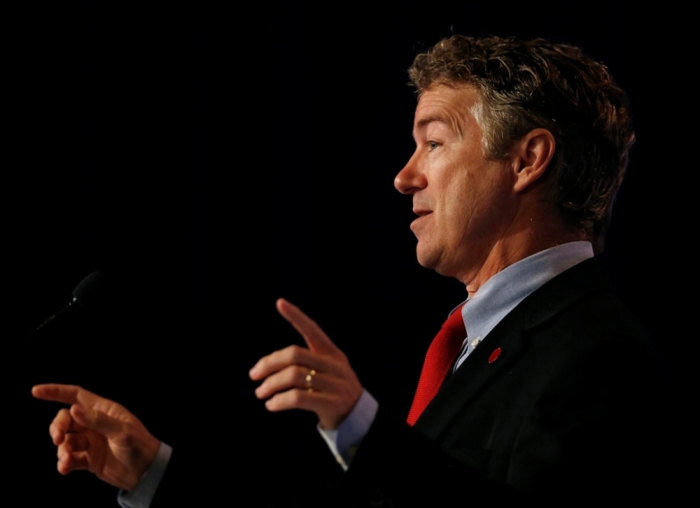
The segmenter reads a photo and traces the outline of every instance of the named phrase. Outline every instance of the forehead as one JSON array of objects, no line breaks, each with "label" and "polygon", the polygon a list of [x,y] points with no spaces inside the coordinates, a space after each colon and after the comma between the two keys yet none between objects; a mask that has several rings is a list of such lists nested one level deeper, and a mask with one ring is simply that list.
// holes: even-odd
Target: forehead
[{"label": "forehead", "polygon": [[467,128],[477,124],[474,111],[479,99],[478,91],[473,87],[466,85],[438,85],[425,90],[420,97],[416,109],[414,121],[414,135],[426,129],[428,125],[435,123],[444,124],[461,136]]}]

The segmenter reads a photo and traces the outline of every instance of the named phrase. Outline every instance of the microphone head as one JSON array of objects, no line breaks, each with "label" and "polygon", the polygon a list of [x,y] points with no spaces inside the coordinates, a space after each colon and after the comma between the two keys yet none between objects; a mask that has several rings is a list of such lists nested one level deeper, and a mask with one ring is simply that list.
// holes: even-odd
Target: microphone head
[{"label": "microphone head", "polygon": [[72,293],[75,300],[74,301],[84,307],[90,307],[103,298],[104,294],[104,274],[100,271],[94,271],[83,279],[81,281],[75,288]]}]

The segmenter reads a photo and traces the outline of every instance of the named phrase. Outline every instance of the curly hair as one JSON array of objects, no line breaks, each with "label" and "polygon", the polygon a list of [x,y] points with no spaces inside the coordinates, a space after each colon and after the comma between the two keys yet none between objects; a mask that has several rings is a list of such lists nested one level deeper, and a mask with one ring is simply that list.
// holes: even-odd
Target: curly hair
[{"label": "curly hair", "polygon": [[614,200],[628,165],[629,153],[635,139],[627,96],[615,82],[604,65],[583,54],[579,48],[542,39],[523,41],[513,38],[487,37],[479,39],[460,35],[454,35],[439,42],[426,52],[417,55],[408,73],[419,94],[437,85],[457,86],[465,84],[478,89],[480,101],[474,113],[484,133],[484,151],[487,156],[498,159],[505,158],[512,144],[533,129],[540,127],[550,130],[557,143],[554,157],[545,177],[551,198],[566,219],[584,230],[598,252],[602,250]]}]

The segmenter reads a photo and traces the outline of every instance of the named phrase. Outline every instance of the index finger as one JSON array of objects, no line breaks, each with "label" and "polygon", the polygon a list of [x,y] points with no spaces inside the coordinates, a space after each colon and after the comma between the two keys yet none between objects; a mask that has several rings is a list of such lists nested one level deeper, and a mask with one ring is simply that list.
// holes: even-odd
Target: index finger
[{"label": "index finger", "polygon": [[83,405],[87,403],[94,402],[98,399],[97,395],[76,385],[52,384],[41,384],[32,387],[32,395],[36,398],[43,400],[60,402],[68,404],[74,404],[79,403]]},{"label": "index finger", "polygon": [[281,298],[276,301],[277,311],[301,334],[309,348],[313,351],[321,353],[334,353],[340,351],[315,321],[310,318],[296,306]]}]

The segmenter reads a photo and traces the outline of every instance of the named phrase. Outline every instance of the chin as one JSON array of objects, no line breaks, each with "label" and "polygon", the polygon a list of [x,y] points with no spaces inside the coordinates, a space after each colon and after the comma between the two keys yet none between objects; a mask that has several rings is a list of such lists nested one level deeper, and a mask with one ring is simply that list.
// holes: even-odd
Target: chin
[{"label": "chin", "polygon": [[450,262],[443,257],[443,252],[439,252],[423,250],[418,246],[416,253],[418,263],[423,267],[434,271],[442,276],[451,277],[455,277],[457,272],[455,264]]},{"label": "chin", "polygon": [[434,252],[427,252],[419,247],[421,246],[419,244],[416,251],[416,256],[419,264],[424,267],[430,269],[435,270],[439,272],[438,267],[439,256]]}]

